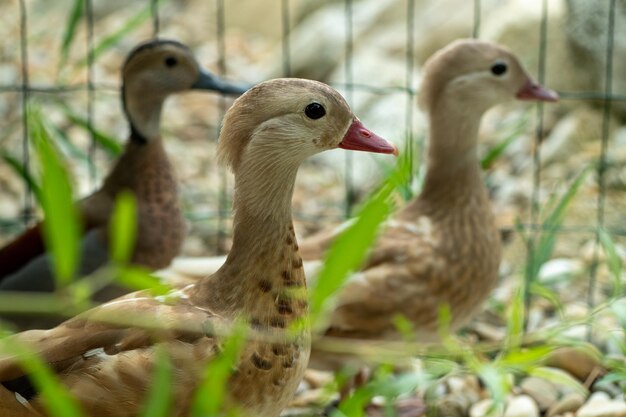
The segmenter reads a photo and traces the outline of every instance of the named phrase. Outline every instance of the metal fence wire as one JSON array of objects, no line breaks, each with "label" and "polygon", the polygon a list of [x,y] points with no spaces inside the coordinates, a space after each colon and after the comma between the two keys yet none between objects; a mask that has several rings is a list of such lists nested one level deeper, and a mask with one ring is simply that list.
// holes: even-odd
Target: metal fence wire
[{"label": "metal fence wire", "polygon": [[[608,19],[604,28],[607,34],[604,88],[600,91],[575,92],[559,91],[562,100],[602,101],[603,115],[600,158],[597,162],[597,208],[594,224],[560,226],[558,232],[562,234],[571,233],[594,234],[596,243],[589,277],[588,304],[593,307],[600,248],[600,231],[605,229],[607,155],[613,102],[626,102],[626,96],[613,94],[613,58],[616,18],[616,0],[609,0]],[[94,19],[93,0],[84,0],[84,21],[86,26],[87,72],[85,84],[67,85],[32,86],[29,77],[29,17],[26,0],[18,0],[20,21],[21,85],[0,85],[0,94],[21,93],[22,131],[21,161],[27,172],[31,170],[31,157],[28,144],[28,125],[26,119],[26,107],[32,92],[58,94],[70,91],[84,91],[87,96],[86,112],[88,128],[92,128],[96,115],[95,104],[97,91],[110,87],[97,85],[94,81]],[[375,92],[379,94],[406,94],[406,108],[404,121],[407,141],[411,141],[414,130],[413,110],[416,103],[415,72],[416,0],[406,0],[406,73],[404,87],[392,86],[386,88],[354,82],[354,10],[360,5],[352,0],[344,0],[344,34],[345,84],[340,85],[348,102],[352,102],[356,91]],[[530,215],[518,226],[527,234],[527,263],[531,265],[537,261],[533,256],[539,234],[544,230],[552,230],[552,226],[540,223],[540,210],[542,174],[540,149],[544,133],[544,108],[540,102],[536,107],[536,125],[532,158],[533,180]],[[282,74],[288,77],[292,75],[291,32],[291,0],[280,0],[282,49]],[[215,19],[217,32],[218,75],[226,75],[226,28],[225,10],[229,5],[223,0],[215,0]],[[230,210],[228,198],[229,180],[225,172],[221,177],[219,197],[216,210],[219,232],[217,246],[221,247],[226,235]],[[544,82],[546,75],[547,38],[549,25],[548,0],[543,0],[539,31],[538,66],[537,71],[539,82]],[[356,200],[352,169],[352,154],[347,152],[345,162],[345,215],[350,216]],[[23,224],[30,224],[35,216],[33,208],[33,194],[28,182],[24,181],[24,194],[21,213]],[[482,13],[490,13],[482,7],[481,0],[473,0],[473,15],[467,16],[472,22],[472,29],[468,36],[480,38]],[[158,36],[161,28],[159,0],[145,0],[150,7],[153,35]],[[92,136],[88,151],[89,158],[93,161],[97,152],[96,141]],[[626,227],[609,229],[611,235],[626,236]],[[219,115],[220,121],[226,111],[228,102],[222,98]],[[95,188],[97,175],[94,168],[89,172]],[[527,291],[525,301],[530,304],[531,298]],[[407,145],[409,152],[414,148]],[[419,152],[412,159],[423,153]]]}]

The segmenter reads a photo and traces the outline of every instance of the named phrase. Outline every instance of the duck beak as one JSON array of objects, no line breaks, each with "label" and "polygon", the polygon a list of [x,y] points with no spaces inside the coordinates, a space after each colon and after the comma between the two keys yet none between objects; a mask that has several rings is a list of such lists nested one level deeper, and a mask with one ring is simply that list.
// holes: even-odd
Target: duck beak
[{"label": "duck beak", "polygon": [[228,82],[209,72],[200,68],[198,78],[190,88],[194,89],[213,90],[225,94],[236,95],[240,95],[247,91],[251,86]]},{"label": "duck beak", "polygon": [[338,147],[348,150],[355,150],[387,154],[392,154],[398,157],[398,150],[396,146],[365,128],[359,119],[355,118]]},{"label": "duck beak", "polygon": [[531,78],[528,78],[526,82],[522,88],[517,92],[516,97],[522,100],[535,100],[542,101],[555,102],[559,100],[558,94],[554,91],[546,88],[542,86]]}]

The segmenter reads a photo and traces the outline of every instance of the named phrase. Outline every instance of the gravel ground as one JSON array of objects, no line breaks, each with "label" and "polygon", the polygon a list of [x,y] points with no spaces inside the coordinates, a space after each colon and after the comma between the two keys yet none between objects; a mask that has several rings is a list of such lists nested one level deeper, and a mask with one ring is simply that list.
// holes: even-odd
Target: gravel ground
[{"label": "gravel ground", "polygon": [[[538,276],[546,297],[534,297],[528,313],[528,328],[534,336],[562,326],[561,336],[582,343],[588,338],[588,327],[580,324],[593,314],[593,342],[584,349],[560,348],[543,358],[543,365],[566,375],[561,379],[528,372],[511,372],[507,382],[512,387],[504,402],[491,407],[494,393],[486,388],[483,376],[462,368],[393,401],[398,416],[570,416],[581,417],[626,416],[623,381],[600,379],[623,362],[624,338],[618,312],[624,311],[621,301],[611,298],[615,277],[604,252],[596,246],[595,228],[599,218],[610,233],[622,266],[626,250],[626,234],[623,221],[626,210],[626,126],[619,106],[607,122],[601,104],[567,98],[557,105],[545,107],[540,117],[535,108],[517,103],[500,107],[487,114],[481,130],[482,153],[511,136],[514,140],[484,173],[506,244],[501,272],[502,282],[484,311],[459,337],[460,347],[478,343],[499,346],[506,344],[507,309],[518,288],[527,258],[526,244],[515,222],[530,223],[534,195],[539,200],[539,223],[547,218],[545,207],[555,195],[561,195],[583,168],[596,163],[602,154],[605,131],[607,163],[602,185],[592,170],[569,207],[550,259],[542,267]],[[398,87],[406,86],[406,0],[362,0],[354,2],[353,81],[391,90],[345,90],[345,4],[291,0],[291,75],[321,79],[334,85],[350,98],[356,113],[370,128],[401,144],[408,121],[416,138],[423,138],[425,126],[420,114]],[[181,182],[181,194],[189,217],[190,234],[183,251],[187,256],[207,256],[225,252],[229,246],[228,237],[222,238],[218,230],[228,230],[229,198],[233,179],[215,164],[215,150],[219,121],[229,101],[213,95],[190,94],[169,100],[164,119],[164,137]],[[240,1],[226,6],[225,35],[226,75],[233,80],[253,82],[285,74],[279,2]],[[66,65],[61,65],[59,50],[71,1],[28,0],[29,75],[31,84],[39,87],[85,83],[88,75],[83,63],[87,34],[81,22]],[[588,21],[579,16],[597,19],[604,11],[590,13],[565,7],[572,2],[550,2],[546,70],[546,84],[561,91],[575,92],[598,88],[600,77],[592,65],[577,65],[593,61],[602,39],[585,34],[585,55],[573,40]],[[335,153],[310,160],[299,172],[294,199],[297,232],[303,237],[342,220],[345,212],[345,173],[342,154]],[[537,65],[540,1],[484,1],[481,37],[507,43],[533,70]],[[75,145],[73,153],[64,148],[74,176],[76,193],[82,196],[98,184],[112,158],[100,149],[94,155],[95,176],[81,153],[87,153],[91,144],[87,132],[69,122],[59,102],[68,106],[77,114],[87,117],[87,91],[36,94],[50,119]],[[134,44],[152,35],[152,24],[148,19],[97,58],[91,74],[98,87],[93,106],[93,126],[122,141],[127,132],[120,112],[118,71],[124,57]],[[198,54],[200,62],[216,72],[219,67],[215,3],[199,0],[171,0],[160,7],[161,36],[186,41]],[[471,2],[417,0],[416,15],[414,86],[419,86],[420,63],[431,53],[454,38],[472,33]],[[19,11],[16,2],[0,3],[0,86],[21,85]],[[25,196],[23,183],[8,164],[0,164],[0,243],[18,232]],[[22,136],[20,92],[0,92],[0,151],[21,159]],[[288,416],[316,416],[335,396],[330,374],[310,371]],[[145,7],[147,2],[106,1],[94,3],[94,32],[96,44]],[[353,162],[356,199],[368,194],[391,159],[358,156]],[[596,281],[593,293],[596,305],[611,299],[611,308],[595,311],[587,305],[591,269],[595,271]],[[385,416],[385,399],[377,395],[365,411],[367,416]],[[423,360],[415,359],[400,375],[418,375],[425,366]],[[616,54],[622,53],[626,38],[623,31],[616,34]],[[617,23],[626,23],[624,1],[618,1]],[[620,89],[626,75],[616,71],[613,84]],[[564,381],[568,375],[581,384],[576,388]],[[535,140],[539,123],[543,129],[541,142]],[[226,210],[222,222],[214,217],[220,209]],[[218,202],[225,191],[226,205]],[[534,180],[540,178],[539,187],[535,192]]]}]

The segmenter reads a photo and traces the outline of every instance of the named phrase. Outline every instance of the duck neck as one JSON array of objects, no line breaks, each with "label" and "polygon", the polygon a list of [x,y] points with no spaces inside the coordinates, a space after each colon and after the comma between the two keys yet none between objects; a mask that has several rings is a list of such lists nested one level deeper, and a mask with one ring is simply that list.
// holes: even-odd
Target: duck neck
[{"label": "duck neck", "polygon": [[265,327],[284,328],[292,321],[303,316],[307,310],[305,277],[292,222],[291,203],[298,164],[276,164],[261,162],[263,167],[253,162],[256,158],[251,158],[239,167],[235,179],[234,214],[234,231],[232,248],[223,267],[214,275],[205,279],[196,292],[196,301],[218,308],[222,314],[243,311],[253,324]]},{"label": "duck neck", "polygon": [[440,206],[448,202],[458,203],[478,195],[482,196],[484,188],[480,173],[480,167],[477,152],[478,131],[483,111],[462,105],[442,98],[429,113],[430,130],[429,135],[429,145],[427,159],[427,171],[420,200],[433,202],[433,206]]},{"label": "duck neck", "polygon": [[[155,194],[154,189],[161,191],[176,190],[176,180],[162,141],[159,136],[150,138],[147,142],[140,142],[133,140],[131,136],[125,147],[124,151],[105,180],[103,188],[115,194],[122,189],[130,189],[135,193],[138,199],[146,200],[150,196]],[[171,197],[176,198],[176,193]]]},{"label": "duck neck", "polygon": [[130,125],[131,133],[130,140],[139,143],[148,143],[151,138],[158,138],[160,134],[161,113],[165,97],[157,92],[143,89],[139,92],[125,84],[122,88],[122,93],[123,107]]}]

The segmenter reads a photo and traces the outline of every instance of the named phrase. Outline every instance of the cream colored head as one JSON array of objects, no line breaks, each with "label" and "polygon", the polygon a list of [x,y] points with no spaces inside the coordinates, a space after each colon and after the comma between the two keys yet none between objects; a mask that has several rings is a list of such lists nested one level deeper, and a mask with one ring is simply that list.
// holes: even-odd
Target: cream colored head
[{"label": "cream colored head", "polygon": [[252,161],[265,161],[269,163],[286,163],[296,166],[309,156],[333,148],[342,147],[347,149],[386,153],[394,153],[396,148],[363,127],[340,94],[330,87],[320,82],[301,79],[275,79],[258,84],[236,100],[225,116],[219,142],[218,158],[236,172],[242,165]]},{"label": "cream colored head", "polygon": [[552,101],[556,101],[558,97],[554,92],[543,88],[533,81],[516,57],[508,49],[493,43],[468,39],[456,41],[434,54],[425,64],[419,101],[422,109],[428,112],[433,111],[444,98],[448,98],[448,107],[450,102],[481,113],[493,106],[516,98]]},{"label": "cream colored head", "polygon": [[246,91],[245,87],[223,81],[213,74],[201,68],[190,49],[181,43],[171,40],[159,40],[150,41],[139,45],[129,54],[122,69],[124,107],[133,129],[133,133],[139,135],[144,141],[158,135],[161,108],[164,101],[169,95],[192,89],[212,90],[228,94],[240,94]]}]

